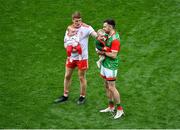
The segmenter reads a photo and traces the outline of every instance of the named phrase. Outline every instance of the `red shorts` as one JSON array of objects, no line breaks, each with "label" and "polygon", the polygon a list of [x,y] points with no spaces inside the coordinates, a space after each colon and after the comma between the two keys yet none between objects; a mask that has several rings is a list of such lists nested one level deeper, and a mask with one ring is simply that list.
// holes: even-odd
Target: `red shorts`
[{"label": "red shorts", "polygon": [[66,61],[66,67],[71,68],[73,68],[74,69],[77,65],[78,69],[83,70],[89,69],[88,68],[88,60],[87,59],[85,60],[73,60],[71,63],[69,60],[68,58]]}]

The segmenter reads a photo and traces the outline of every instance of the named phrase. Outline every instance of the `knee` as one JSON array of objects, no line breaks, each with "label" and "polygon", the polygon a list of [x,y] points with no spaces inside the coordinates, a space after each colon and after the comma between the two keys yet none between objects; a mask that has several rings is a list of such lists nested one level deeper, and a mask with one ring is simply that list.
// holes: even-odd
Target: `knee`
[{"label": "knee", "polygon": [[79,76],[79,80],[82,82],[86,81],[85,80],[85,77],[83,76]]},{"label": "knee", "polygon": [[107,89],[112,92],[113,90],[114,92],[115,86],[111,84],[110,84],[107,85],[108,88]]},{"label": "knee", "polygon": [[71,75],[67,75],[66,73],[65,78],[66,80],[70,80],[71,79]]},{"label": "knee", "polygon": [[108,90],[112,92],[114,89],[115,88],[111,86],[107,88],[110,89]]}]

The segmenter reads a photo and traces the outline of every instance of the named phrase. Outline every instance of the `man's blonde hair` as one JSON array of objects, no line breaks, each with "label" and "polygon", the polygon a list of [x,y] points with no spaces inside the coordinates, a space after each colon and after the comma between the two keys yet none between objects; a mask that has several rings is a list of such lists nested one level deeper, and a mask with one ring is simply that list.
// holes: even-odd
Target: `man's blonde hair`
[{"label": "man's blonde hair", "polygon": [[72,19],[76,18],[80,19],[78,18],[81,18],[81,16],[80,12],[76,11],[72,14]]}]

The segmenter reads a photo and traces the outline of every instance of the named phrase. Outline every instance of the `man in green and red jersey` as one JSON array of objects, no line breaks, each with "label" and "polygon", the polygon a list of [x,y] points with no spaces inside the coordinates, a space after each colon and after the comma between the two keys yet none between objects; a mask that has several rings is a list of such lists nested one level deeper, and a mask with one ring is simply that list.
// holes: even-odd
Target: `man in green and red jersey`
[{"label": "man in green and red jersey", "polygon": [[106,46],[110,48],[110,52],[103,51],[99,53],[105,56],[105,58],[102,62],[100,69],[100,73],[101,75],[105,80],[105,85],[107,96],[109,100],[109,104],[108,108],[105,109],[100,111],[101,112],[113,112],[115,109],[116,106],[117,111],[114,117],[114,119],[120,118],[123,114],[124,114],[123,109],[120,103],[120,95],[116,87],[115,83],[117,74],[118,66],[118,60],[119,62],[118,56],[120,49],[120,38],[118,32],[115,31],[115,21],[111,19],[108,19],[104,21],[103,26],[104,31],[108,34],[108,38],[106,42]]}]

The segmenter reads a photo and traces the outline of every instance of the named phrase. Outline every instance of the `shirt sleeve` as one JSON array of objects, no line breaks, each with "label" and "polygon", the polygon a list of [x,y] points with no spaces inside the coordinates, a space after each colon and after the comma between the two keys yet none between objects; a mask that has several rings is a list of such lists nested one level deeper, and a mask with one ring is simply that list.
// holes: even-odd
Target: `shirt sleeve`
[{"label": "shirt sleeve", "polygon": [[94,33],[94,29],[90,26],[89,27],[89,36],[93,31]]},{"label": "shirt sleeve", "polygon": [[111,47],[111,51],[117,52],[120,51],[120,41],[116,39],[117,40],[113,40],[112,43]]}]

